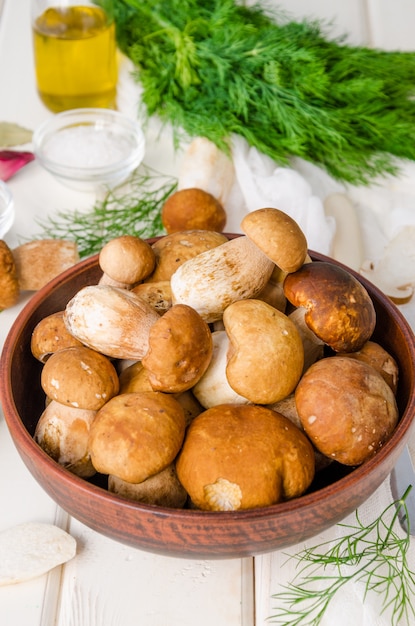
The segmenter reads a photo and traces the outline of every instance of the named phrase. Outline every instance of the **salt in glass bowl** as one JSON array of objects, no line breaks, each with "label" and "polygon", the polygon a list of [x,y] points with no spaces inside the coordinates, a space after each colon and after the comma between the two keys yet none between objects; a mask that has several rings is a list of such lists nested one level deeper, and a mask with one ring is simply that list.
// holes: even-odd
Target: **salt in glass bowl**
[{"label": "salt in glass bowl", "polygon": [[125,181],[128,177],[142,162],[145,151],[145,137],[139,123],[114,110],[98,108],[83,108],[69,110],[58,114],[47,120],[36,129],[33,136],[33,149],[38,162],[57,179],[67,186],[79,191],[95,192],[101,190],[110,189]]},{"label": "salt in glass bowl", "polygon": [[9,231],[14,221],[14,203],[13,196],[10,189],[6,183],[0,180],[0,238],[3,238],[5,234]]}]

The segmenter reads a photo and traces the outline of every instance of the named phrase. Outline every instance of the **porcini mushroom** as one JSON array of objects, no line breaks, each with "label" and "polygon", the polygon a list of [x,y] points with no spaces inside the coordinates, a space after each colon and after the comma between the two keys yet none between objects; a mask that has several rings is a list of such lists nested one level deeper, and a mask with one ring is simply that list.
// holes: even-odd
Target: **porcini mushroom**
[{"label": "porcini mushroom", "polygon": [[250,401],[236,392],[230,385],[227,379],[226,370],[228,363],[228,354],[230,346],[229,338],[225,330],[212,331],[213,352],[211,360],[206,371],[199,381],[192,388],[193,393],[202,406],[207,409],[220,404],[231,404],[236,403],[249,404]]},{"label": "porcini mushroom", "polygon": [[64,312],[60,311],[49,315],[38,322],[33,331],[31,339],[31,351],[34,357],[41,362],[44,363],[50,355],[61,349],[74,346],[84,345],[74,337],[67,329],[63,318]]},{"label": "porcini mushroom", "polygon": [[88,410],[66,405],[52,400],[43,412],[36,426],[34,439],[46,453],[58,463],[76,475],[86,478],[93,476],[96,472],[92,465],[88,449],[88,440],[90,427],[96,414],[96,410]]},{"label": "porcini mushroom", "polygon": [[4,240],[0,240],[0,311],[6,309],[15,305],[19,299],[20,291],[16,266],[12,252]]},{"label": "porcini mushroom", "polygon": [[211,332],[207,324],[196,311],[187,305],[178,304],[172,306],[151,328],[149,334],[149,349],[141,361],[149,376],[149,380],[154,390],[175,393],[181,392],[191,388],[196,384],[205,372],[210,362],[213,348]]},{"label": "porcini mushroom", "polygon": [[182,407],[171,395],[158,392],[144,392],[118,395],[113,398],[98,412],[90,429],[89,448],[93,465],[101,473],[114,475],[129,483],[140,483],[169,466],[178,454],[183,441],[185,430],[185,419]]},{"label": "porcini mushroom", "polygon": [[325,358],[313,364],[302,377],[295,391],[295,400],[298,413],[305,431],[312,442],[319,451],[333,460],[343,464],[352,466],[359,465],[375,455],[391,435],[397,423],[399,416],[395,397],[390,387],[378,372],[371,366],[361,361],[347,357],[336,356]]},{"label": "porcini mushroom", "polygon": [[111,240],[104,245],[99,254],[99,265],[103,272],[103,275],[100,280],[100,284],[110,284],[114,286],[120,285],[121,286],[130,287],[148,277],[154,269],[155,265],[155,254],[150,244],[139,237],[131,235],[122,235]]},{"label": "porcini mushroom", "polygon": [[127,499],[164,507],[177,508],[183,508],[187,500],[187,493],[178,479],[176,469],[174,463],[172,463],[164,469],[148,478],[140,483],[133,483],[125,481],[116,476],[110,475],[108,478],[108,489],[109,491]]},{"label": "porcini mushroom", "polygon": [[285,314],[264,302],[256,299],[248,299],[235,302],[226,308],[223,315],[223,322],[230,341],[230,345],[226,374],[230,386],[240,395],[257,404],[270,404],[288,396],[295,388],[303,371],[304,355],[302,339],[295,325]]},{"label": "porcini mushroom", "polygon": [[286,418],[267,408],[254,405],[218,405],[205,411],[193,420],[187,431],[184,443],[176,462],[178,477],[188,493],[194,506],[204,510],[238,510],[266,506],[301,495],[309,486],[314,476],[314,455],[312,447],[305,435]]},{"label": "porcini mushroom", "polygon": [[396,396],[399,378],[399,368],[397,363],[393,356],[378,343],[373,341],[367,341],[360,350],[352,353],[338,353],[339,356],[345,356],[366,362],[378,371],[389,385]]},{"label": "porcini mushroom", "polygon": [[153,307],[138,296],[130,291],[106,285],[91,285],[81,289],[67,304],[64,315],[65,323],[70,333],[85,345],[112,358],[140,360],[147,352],[149,331],[151,327],[160,317]]},{"label": "porcini mushroom", "polygon": [[171,278],[172,299],[174,304],[187,304],[196,310],[206,322],[213,322],[222,318],[223,312],[231,303],[241,299],[254,297],[264,288],[272,273],[275,264],[245,235],[228,241],[222,245],[202,253],[186,262],[178,268]]},{"label": "porcini mushroom", "polygon": [[115,368],[109,359],[105,356],[84,346],[67,347],[51,355],[44,364],[41,375],[41,386],[47,396],[53,400],[72,407],[91,410],[98,410],[111,398],[119,392],[119,380]]},{"label": "porcini mushroom", "polygon": [[337,352],[352,352],[360,349],[371,336],[374,330],[376,321],[376,315],[373,303],[365,287],[350,273],[346,269],[329,262],[316,262],[304,264],[297,272],[288,274],[284,281],[284,292],[290,303],[297,307],[302,307],[306,309],[304,320],[311,330],[326,344]]},{"label": "porcini mushroom", "polygon": [[303,232],[295,220],[285,213],[275,208],[263,208],[246,214],[241,223],[242,230],[279,268],[288,273],[298,270],[303,264],[307,255],[307,241]]},{"label": "porcini mushroom", "polygon": [[161,238],[155,242],[152,246],[156,259],[156,266],[153,272],[146,280],[146,282],[153,282],[170,281],[171,276],[177,269],[182,264],[201,253],[218,246],[226,242],[227,238],[224,234],[213,231],[205,230],[192,230],[188,231],[172,233]]},{"label": "porcini mushroom", "polygon": [[77,245],[74,241],[68,241],[60,239],[41,239],[27,242],[13,249],[13,256],[15,261],[18,280],[21,290],[36,291],[40,289],[50,281],[64,271],[76,264],[79,260],[79,255]]},{"label": "porcini mushroom", "polygon": [[164,203],[161,210],[161,219],[165,229],[168,234],[181,231],[197,229],[222,232],[225,226],[227,217],[224,208],[217,198],[207,191],[194,187],[179,190],[170,195]]}]

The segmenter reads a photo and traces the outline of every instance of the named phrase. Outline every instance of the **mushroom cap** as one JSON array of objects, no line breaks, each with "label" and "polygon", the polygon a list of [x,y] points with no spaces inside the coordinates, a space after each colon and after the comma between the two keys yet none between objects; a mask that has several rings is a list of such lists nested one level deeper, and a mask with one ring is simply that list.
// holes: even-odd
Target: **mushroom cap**
[{"label": "mushroom cap", "polygon": [[293,272],[300,268],[306,259],[307,251],[307,241],[303,232],[295,220],[285,213],[275,208],[263,208],[248,213],[241,222],[241,230],[280,268],[286,272]]},{"label": "mushroom cap", "polygon": [[26,242],[13,249],[13,256],[15,261],[20,290],[35,291],[39,290],[50,281],[64,271],[75,265],[79,260],[78,248],[76,242],[62,239],[42,239]]},{"label": "mushroom cap", "polygon": [[43,367],[41,375],[41,386],[48,397],[62,404],[82,409],[98,410],[119,391],[119,380],[115,368],[109,359],[101,354],[84,346],[74,346],[57,351],[49,357]]},{"label": "mushroom cap", "polygon": [[181,447],[185,431],[185,419],[182,407],[171,395],[158,392],[144,392],[117,395],[108,402],[97,414],[90,430],[89,446],[92,462],[98,472],[114,475],[127,482],[139,483],[164,469],[173,462]]},{"label": "mushroom cap", "polygon": [[31,339],[31,351],[34,357],[41,362],[44,363],[51,354],[65,348],[73,346],[80,346],[83,344],[68,332],[64,320],[64,312],[60,311],[47,316],[38,322],[33,331]]},{"label": "mushroom cap", "polygon": [[213,348],[211,333],[207,324],[194,309],[186,305],[178,304],[173,306],[151,327],[149,335],[149,350],[142,360],[142,364],[149,374],[149,380],[154,390],[175,393],[184,391],[194,386],[205,372],[211,360]]},{"label": "mushroom cap", "polygon": [[215,248],[208,250],[189,260],[178,268],[171,278],[171,283],[173,303],[187,304],[196,310],[208,323],[220,320],[226,307],[237,300],[255,297],[266,285],[275,266],[247,236],[241,236],[230,240]]},{"label": "mushroom cap", "polygon": [[399,415],[394,395],[391,389],[379,373],[371,366],[361,361],[347,357],[335,356],[322,359],[311,366],[303,376],[295,390],[295,399],[298,413],[305,432],[318,450],[330,458],[348,466],[359,465],[376,454],[389,438],[397,423]]},{"label": "mushroom cap", "polygon": [[167,467],[156,474],[139,483],[129,483],[116,476],[110,475],[108,478],[108,490],[111,492],[128,499],[154,505],[173,508],[183,508],[187,500],[187,493],[178,479],[174,462]]},{"label": "mushroom cap", "polygon": [[360,349],[371,336],[374,330],[376,322],[376,315],[373,303],[365,287],[350,273],[346,269],[329,262],[316,262],[303,265],[298,271],[287,275],[284,281],[284,292],[290,303],[297,307],[304,307],[306,311],[304,319],[309,328],[325,343],[337,352],[352,352]]},{"label": "mushroom cap", "polygon": [[391,354],[384,349],[380,344],[372,341],[367,341],[360,350],[352,353],[338,353],[339,356],[345,356],[366,362],[379,372],[391,388],[394,394],[396,395],[398,386],[399,376],[399,368],[397,363]]},{"label": "mushroom cap", "polygon": [[235,302],[225,309],[223,317],[224,326],[230,341],[226,374],[230,386],[240,395],[257,404],[271,404],[287,396],[293,391],[299,380],[303,371],[304,355],[302,339],[295,324],[282,312],[260,300],[248,299]]},{"label": "mushroom cap", "polygon": [[4,240],[0,240],[0,311],[13,306],[18,301],[20,293],[20,288],[18,280],[16,264],[12,252]]},{"label": "mushroom cap", "polygon": [[120,394],[136,392],[153,391],[149,378],[149,372],[144,367],[140,360],[123,369],[119,376],[120,387],[119,392]]},{"label": "mushroom cap", "polygon": [[81,409],[65,405],[52,400],[43,412],[36,426],[34,439],[46,453],[58,463],[76,475],[86,478],[93,476],[96,472],[92,465],[88,449],[88,440],[90,427],[97,411]]},{"label": "mushroom cap", "polygon": [[231,405],[214,406],[195,418],[188,428],[183,446],[176,462],[178,477],[196,507],[205,510],[235,510],[266,506],[301,495],[309,486],[314,476],[314,455],[312,445],[301,431],[286,418],[270,409],[254,405]]},{"label": "mushroom cap", "polygon": [[201,253],[218,246],[228,241],[226,236],[218,232],[206,230],[187,230],[187,231],[172,233],[161,238],[152,245],[153,250],[156,258],[156,266],[154,271],[145,281],[150,282],[169,281],[174,272],[185,262]]},{"label": "mushroom cap", "polygon": [[131,291],[140,297],[156,310],[160,315],[164,314],[172,305],[172,296],[170,282],[168,279],[168,281],[146,282],[141,283],[133,287]]},{"label": "mushroom cap", "polygon": [[148,336],[150,327],[159,319],[158,313],[146,302],[136,294],[130,291],[106,285],[91,285],[83,288],[69,301],[66,307],[64,317],[65,323],[70,333],[85,345],[112,358],[140,360],[148,350]]},{"label": "mushroom cap", "polygon": [[155,266],[155,254],[151,246],[145,241],[139,237],[131,235],[124,235],[115,238],[106,243],[102,248],[99,254],[99,264],[103,272],[118,283],[128,284],[132,285],[144,279],[151,274]]},{"label": "mushroom cap", "polygon": [[209,192],[199,188],[193,187],[181,189],[170,195],[162,207],[161,214],[161,219],[164,227],[168,234],[175,232],[187,230],[200,229],[222,232],[226,224],[227,216],[224,208],[219,200]]}]

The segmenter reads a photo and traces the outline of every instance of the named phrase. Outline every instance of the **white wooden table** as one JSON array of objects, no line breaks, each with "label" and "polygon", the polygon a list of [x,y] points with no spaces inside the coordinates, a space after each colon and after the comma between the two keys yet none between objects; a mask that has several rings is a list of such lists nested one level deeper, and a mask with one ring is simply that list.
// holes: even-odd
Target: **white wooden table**
[{"label": "white wooden table", "polygon": [[[270,580],[278,574],[278,558],[267,557],[217,561],[180,559],[157,556],[126,547],[100,535],[65,514],[38,485],[26,469],[11,441],[3,416],[0,411],[0,531],[18,523],[29,521],[51,522],[67,528],[78,541],[78,555],[65,566],[35,580],[18,585],[0,588],[0,625],[5,626],[191,626],[264,626],[269,615]],[[32,129],[52,114],[44,108],[36,93],[33,69],[29,12],[29,0],[3,0],[3,9],[0,20],[0,121],[15,122]],[[94,196],[65,189],[33,162],[18,173],[9,183],[15,199],[16,218],[14,226],[5,239],[11,248],[39,231],[38,220],[60,210],[89,209],[94,201]],[[174,154],[169,138],[157,140],[153,137],[146,156],[146,162],[167,173],[176,173],[178,155]],[[0,349],[12,323],[29,296],[23,295],[18,305],[0,314]]]}]

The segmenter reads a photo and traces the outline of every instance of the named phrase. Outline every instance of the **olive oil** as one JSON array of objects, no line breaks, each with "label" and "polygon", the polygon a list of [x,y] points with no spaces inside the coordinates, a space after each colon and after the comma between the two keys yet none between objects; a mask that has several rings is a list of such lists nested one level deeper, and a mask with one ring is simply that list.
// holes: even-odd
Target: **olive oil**
[{"label": "olive oil", "polygon": [[90,6],[70,6],[65,8],[55,7],[49,8],[35,20],[33,27],[34,55],[38,92],[45,105],[54,112],[83,107],[97,107],[114,108],[115,102],[117,75],[115,32],[115,25],[100,7]]}]

